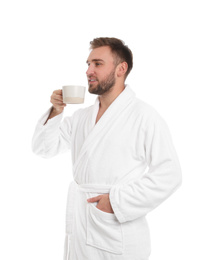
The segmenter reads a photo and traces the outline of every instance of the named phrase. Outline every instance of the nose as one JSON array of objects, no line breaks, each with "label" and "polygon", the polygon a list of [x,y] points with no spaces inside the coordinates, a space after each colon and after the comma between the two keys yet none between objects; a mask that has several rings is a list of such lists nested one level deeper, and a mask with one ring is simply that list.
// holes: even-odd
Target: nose
[{"label": "nose", "polygon": [[92,65],[90,65],[92,64],[88,65],[88,68],[86,72],[86,75],[89,76],[94,74],[94,70]]}]

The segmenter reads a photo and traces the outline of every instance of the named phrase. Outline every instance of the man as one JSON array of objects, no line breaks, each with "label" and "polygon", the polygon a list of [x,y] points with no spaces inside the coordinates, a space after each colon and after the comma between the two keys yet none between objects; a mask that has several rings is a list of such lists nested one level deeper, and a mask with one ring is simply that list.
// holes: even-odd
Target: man
[{"label": "man", "polygon": [[125,85],[125,80],[132,68],[132,52],[121,40],[114,38],[96,38],[91,43],[91,51],[87,60],[88,67],[87,74],[90,93],[98,95],[95,104],[87,108],[77,110],[71,117],[66,117],[61,123],[64,106],[62,99],[62,90],[54,91],[51,98],[52,107],[38,122],[33,139],[33,152],[47,158],[66,150],[71,149],[73,166],[73,177],[74,181],[70,184],[67,203],[65,252],[64,259],[75,260],[147,260],[150,254],[150,239],[148,226],[146,220],[146,214],[156,207],[172,194],[181,184],[181,172],[179,164],[166,123],[161,117],[151,106],[136,98],[134,93],[129,86]]}]

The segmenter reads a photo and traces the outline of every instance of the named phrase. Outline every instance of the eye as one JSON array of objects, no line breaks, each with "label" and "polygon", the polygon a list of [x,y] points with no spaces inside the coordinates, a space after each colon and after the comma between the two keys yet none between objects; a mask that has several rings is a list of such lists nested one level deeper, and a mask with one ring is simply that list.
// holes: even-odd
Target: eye
[{"label": "eye", "polygon": [[98,66],[103,65],[101,63],[97,62],[96,61],[95,65]]}]

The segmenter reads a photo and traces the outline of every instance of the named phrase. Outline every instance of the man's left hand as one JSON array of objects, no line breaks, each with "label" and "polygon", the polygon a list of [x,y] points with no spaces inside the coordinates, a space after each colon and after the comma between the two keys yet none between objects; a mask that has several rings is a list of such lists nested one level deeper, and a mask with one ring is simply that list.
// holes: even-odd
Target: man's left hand
[{"label": "man's left hand", "polygon": [[96,206],[99,210],[109,213],[114,213],[113,209],[112,208],[110,203],[109,194],[105,194],[101,195],[87,199],[87,200],[89,203],[98,202]]}]

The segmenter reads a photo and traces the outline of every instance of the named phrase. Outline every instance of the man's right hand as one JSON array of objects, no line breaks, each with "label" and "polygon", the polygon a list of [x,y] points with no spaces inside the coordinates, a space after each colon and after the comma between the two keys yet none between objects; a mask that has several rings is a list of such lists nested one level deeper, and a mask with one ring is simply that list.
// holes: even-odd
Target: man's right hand
[{"label": "man's right hand", "polygon": [[50,102],[53,104],[53,111],[54,109],[56,113],[59,114],[63,112],[64,108],[67,105],[64,103],[63,102],[62,90],[60,88],[59,90],[55,90],[51,96]]},{"label": "man's right hand", "polygon": [[63,112],[64,108],[66,105],[63,101],[62,91],[60,88],[59,90],[55,90],[52,94],[50,99],[50,103],[51,102],[53,106],[49,116],[46,122],[44,123],[46,124],[48,120],[58,115]]}]

